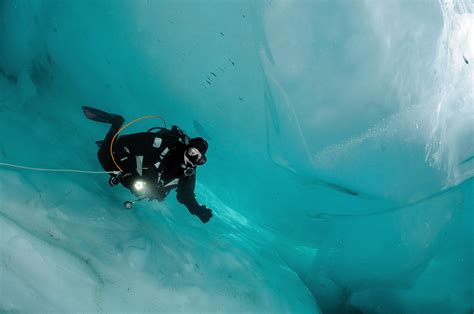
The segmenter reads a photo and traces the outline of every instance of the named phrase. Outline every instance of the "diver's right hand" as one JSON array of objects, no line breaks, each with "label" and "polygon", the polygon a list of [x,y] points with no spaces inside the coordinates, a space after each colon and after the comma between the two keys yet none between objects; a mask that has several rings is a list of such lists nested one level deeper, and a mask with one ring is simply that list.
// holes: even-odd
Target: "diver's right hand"
[{"label": "diver's right hand", "polygon": [[[121,173],[111,175],[110,180],[109,178],[109,183],[111,186],[115,186],[119,184],[120,183],[124,183],[122,184],[127,185],[128,181],[131,179],[132,173],[127,173],[119,172]],[[131,178],[128,178],[129,177]]]},{"label": "diver's right hand", "polygon": [[122,175],[121,174],[121,173],[117,174],[113,174],[109,179],[109,183],[111,186],[115,186],[119,184],[121,180]]}]

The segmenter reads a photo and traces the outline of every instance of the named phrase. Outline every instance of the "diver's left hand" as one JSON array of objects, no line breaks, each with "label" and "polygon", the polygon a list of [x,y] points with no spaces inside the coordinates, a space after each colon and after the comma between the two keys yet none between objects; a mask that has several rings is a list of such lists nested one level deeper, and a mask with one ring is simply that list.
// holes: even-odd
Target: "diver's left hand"
[{"label": "diver's left hand", "polygon": [[201,204],[200,209],[196,214],[202,222],[202,223],[206,223],[213,217],[212,210],[208,208],[204,205],[202,205]]}]

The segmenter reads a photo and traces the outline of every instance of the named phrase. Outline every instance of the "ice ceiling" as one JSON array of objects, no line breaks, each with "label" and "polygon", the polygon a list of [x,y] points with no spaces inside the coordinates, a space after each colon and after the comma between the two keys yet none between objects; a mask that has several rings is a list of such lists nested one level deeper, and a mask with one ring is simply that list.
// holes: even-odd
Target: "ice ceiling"
[{"label": "ice ceiling", "polygon": [[[103,138],[107,127],[85,120],[79,106],[86,104],[121,114],[128,120],[150,114],[161,115],[194,136],[202,136],[209,140],[208,164],[198,171],[197,199],[214,210],[215,218],[204,226],[171,196],[164,203],[142,202],[129,212],[121,206],[130,196],[125,189],[108,187],[106,175],[32,171],[0,166],[0,312],[55,311],[96,311],[313,313],[465,313],[474,309],[474,236],[473,232],[474,186],[474,4],[469,1],[144,1],[76,1],[4,0],[0,4],[0,163],[59,169],[99,170],[94,141]],[[154,126],[153,121],[134,126],[130,133]]]}]

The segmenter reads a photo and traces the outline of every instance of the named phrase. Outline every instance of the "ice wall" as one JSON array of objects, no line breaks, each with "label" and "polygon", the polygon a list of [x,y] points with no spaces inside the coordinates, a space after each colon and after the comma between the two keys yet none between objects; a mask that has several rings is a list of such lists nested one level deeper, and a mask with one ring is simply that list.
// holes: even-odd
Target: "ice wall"
[{"label": "ice wall", "polygon": [[[209,225],[201,226],[171,199],[163,204],[144,204],[134,213],[119,209],[126,191],[109,190],[103,177],[28,173],[2,169],[2,297],[2,309],[23,311],[44,304],[44,310],[105,310],[247,311],[318,312],[318,305],[327,313],[358,311],[372,313],[465,312],[472,308],[473,234],[469,224],[473,209],[474,111],[472,62],[474,58],[473,3],[468,1],[366,2],[329,1],[252,1],[232,2],[210,1],[73,1],[0,1],[1,135],[2,161],[35,166],[98,169],[93,141],[100,138],[106,129],[83,120],[78,109],[84,103],[123,114],[128,120],[147,114],[161,114],[193,135],[205,136],[210,142],[209,163],[199,173],[199,198],[209,204],[217,215]],[[25,292],[35,296],[28,305],[20,305]],[[88,301],[79,303],[70,296],[78,294]],[[39,279],[52,283],[45,289],[38,285]]]}]

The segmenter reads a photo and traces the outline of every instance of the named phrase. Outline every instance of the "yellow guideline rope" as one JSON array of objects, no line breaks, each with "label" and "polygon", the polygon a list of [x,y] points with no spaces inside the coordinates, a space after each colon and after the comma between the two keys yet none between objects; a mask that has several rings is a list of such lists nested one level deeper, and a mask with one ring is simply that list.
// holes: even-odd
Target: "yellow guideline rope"
[{"label": "yellow guideline rope", "polygon": [[144,119],[158,118],[162,120],[164,124],[165,129],[166,127],[166,123],[163,117],[159,116],[145,116],[138,118],[126,124],[126,125],[119,129],[119,130],[114,136],[112,139],[110,146],[110,155],[115,165],[120,171],[121,172],[123,172],[123,170],[117,163],[113,155],[113,145],[116,138],[124,129],[137,122]]},{"label": "yellow guideline rope", "polygon": [[97,174],[112,173],[116,174],[119,172],[115,171],[87,171],[72,169],[59,169],[41,168],[31,167],[12,164],[6,163],[0,163],[0,166],[4,166],[22,169],[33,170],[38,171],[59,172],[69,172],[80,173]]}]

